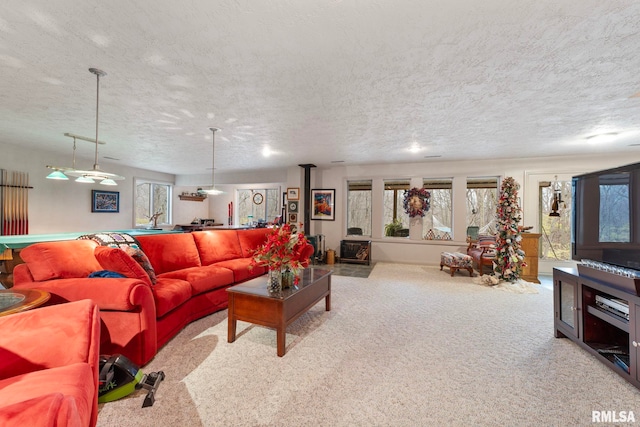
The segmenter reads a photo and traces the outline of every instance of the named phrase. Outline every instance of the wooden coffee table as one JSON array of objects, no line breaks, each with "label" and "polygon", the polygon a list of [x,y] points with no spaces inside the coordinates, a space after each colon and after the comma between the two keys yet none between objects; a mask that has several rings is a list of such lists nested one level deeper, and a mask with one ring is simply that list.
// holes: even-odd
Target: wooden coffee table
[{"label": "wooden coffee table", "polygon": [[50,296],[49,292],[36,289],[10,289],[6,290],[0,290],[0,316],[3,316],[31,309],[40,306],[49,300]]},{"label": "wooden coffee table", "polygon": [[308,268],[301,273],[300,283],[296,286],[277,293],[270,293],[267,289],[267,276],[262,276],[226,289],[229,297],[228,312],[228,342],[233,343],[236,338],[236,326],[238,320],[269,327],[275,328],[277,332],[277,356],[282,357],[285,353],[285,347],[286,327],[324,298],[326,311],[330,311],[331,297],[331,271],[322,269]]}]

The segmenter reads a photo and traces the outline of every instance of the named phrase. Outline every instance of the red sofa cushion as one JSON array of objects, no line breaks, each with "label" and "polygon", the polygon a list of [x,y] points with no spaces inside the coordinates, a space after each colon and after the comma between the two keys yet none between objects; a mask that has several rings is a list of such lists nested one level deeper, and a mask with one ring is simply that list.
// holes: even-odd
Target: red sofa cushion
[{"label": "red sofa cushion", "polygon": [[242,257],[251,257],[253,251],[266,242],[268,232],[271,230],[267,228],[256,228],[258,229],[238,230],[238,236],[242,250]]},{"label": "red sofa cushion", "polygon": [[20,254],[22,258],[27,264],[31,273],[36,281],[43,281],[53,279],[86,277],[91,273],[102,269],[101,265],[96,259],[94,255],[94,250],[97,245],[94,241],[88,240],[72,240],[70,241],[46,242],[33,244],[21,250]]},{"label": "red sofa cushion", "polygon": [[195,242],[199,252],[202,265],[209,265],[221,261],[243,257],[242,250],[238,236],[238,231],[234,230],[211,230],[209,231],[200,231],[192,233]]},{"label": "red sofa cushion", "polygon": [[[101,246],[95,247],[95,256],[104,269],[120,273],[127,277],[141,280],[149,285],[153,284],[149,275],[141,265],[124,249]],[[156,278],[155,273],[153,275],[154,279]],[[138,249],[137,251],[145,255]],[[135,251],[137,249],[131,248]]]},{"label": "red sofa cushion", "polygon": [[[74,425],[87,426],[92,425],[92,414],[96,392],[92,389],[97,384],[89,379],[94,375],[90,364],[79,362],[70,365],[47,369],[39,370],[8,378],[0,381],[0,414],[9,417],[13,411],[21,407],[31,415],[27,424],[31,426],[50,425],[54,426],[63,425]],[[53,424],[51,418],[56,416],[69,417],[69,423]],[[34,405],[40,409],[62,411],[61,413],[40,412],[30,405]],[[61,399],[50,396],[55,393],[59,393],[65,397]],[[3,425],[15,425],[8,423]],[[65,343],[61,343],[62,348]]]},{"label": "red sofa cushion", "polygon": [[156,317],[160,318],[188,300],[192,294],[192,289],[190,283],[184,280],[173,278],[159,276],[156,285],[152,288],[156,305]]},{"label": "red sofa cushion", "polygon": [[261,275],[267,272],[266,267],[260,266],[254,266],[250,269],[251,262],[251,258],[239,258],[235,259],[222,261],[214,265],[229,269],[233,271],[234,282],[238,283]]},{"label": "red sofa cushion", "polygon": [[198,250],[191,233],[169,234],[164,234],[137,236],[142,249],[151,262],[156,274],[160,274],[181,269],[201,266]]},{"label": "red sofa cushion", "polygon": [[177,271],[165,273],[160,277],[164,278],[179,279],[189,282],[192,289],[191,294],[195,295],[215,289],[233,284],[234,280],[234,274],[230,269],[212,265],[200,267],[185,269]]}]

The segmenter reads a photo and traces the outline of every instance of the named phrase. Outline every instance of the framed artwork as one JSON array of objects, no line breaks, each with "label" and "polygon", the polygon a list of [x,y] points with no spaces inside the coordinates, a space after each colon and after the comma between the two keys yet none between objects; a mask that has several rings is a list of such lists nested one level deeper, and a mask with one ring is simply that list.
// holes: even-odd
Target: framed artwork
[{"label": "framed artwork", "polygon": [[287,191],[287,200],[299,200],[299,188],[288,188]]},{"label": "framed artwork", "polygon": [[291,223],[297,223],[298,221],[297,213],[290,213],[288,222]]},{"label": "framed artwork", "polygon": [[311,220],[328,220],[332,221],[335,220],[335,189],[311,189],[311,203],[312,201],[311,216]]},{"label": "framed artwork", "polygon": [[288,212],[291,213],[297,213],[298,211],[298,201],[288,201],[287,204]]},{"label": "framed artwork", "polygon": [[102,212],[115,213],[119,212],[119,192],[107,191],[96,190],[92,190],[92,212]]}]

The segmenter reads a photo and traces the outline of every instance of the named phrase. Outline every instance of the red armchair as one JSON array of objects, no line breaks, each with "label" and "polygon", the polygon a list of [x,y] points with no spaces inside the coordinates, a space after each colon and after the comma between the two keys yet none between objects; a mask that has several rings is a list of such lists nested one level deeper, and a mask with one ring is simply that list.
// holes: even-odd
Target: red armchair
[{"label": "red armchair", "polygon": [[41,308],[0,318],[0,416],[0,426],[95,426],[97,421],[97,407],[100,331],[99,312],[96,304],[88,299],[75,302]]},{"label": "red armchair", "polygon": [[480,235],[477,240],[471,240],[467,250],[467,255],[471,256],[480,276],[482,277],[485,267],[488,267],[488,273],[493,272],[493,265],[496,258],[496,237],[489,235]]}]

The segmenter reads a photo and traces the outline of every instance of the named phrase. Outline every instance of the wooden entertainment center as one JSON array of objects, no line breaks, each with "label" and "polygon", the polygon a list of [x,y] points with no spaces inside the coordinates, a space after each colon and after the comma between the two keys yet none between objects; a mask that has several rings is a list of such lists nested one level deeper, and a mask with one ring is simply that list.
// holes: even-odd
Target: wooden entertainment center
[{"label": "wooden entertainment center", "polygon": [[569,338],[634,386],[640,388],[640,315],[640,298],[637,291],[640,279],[628,277],[579,265],[580,270],[569,268],[554,268],[553,278],[554,286],[554,333],[557,338]]}]

